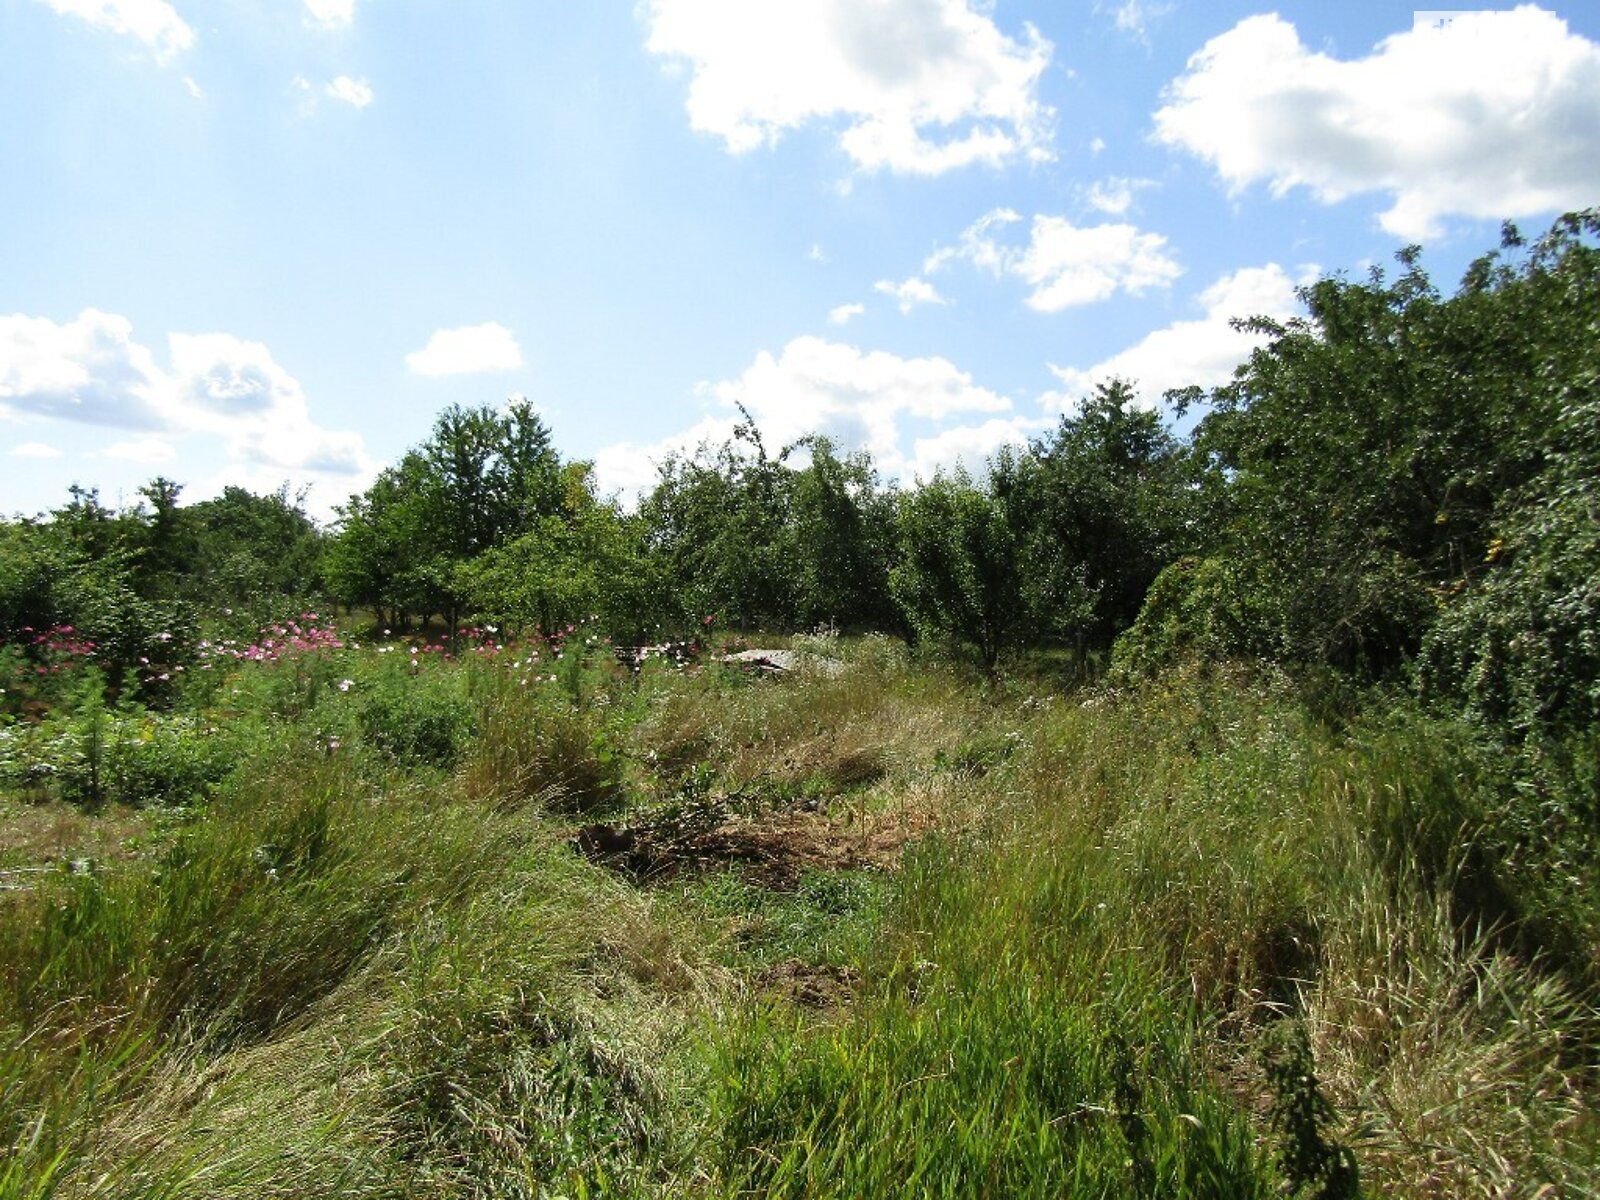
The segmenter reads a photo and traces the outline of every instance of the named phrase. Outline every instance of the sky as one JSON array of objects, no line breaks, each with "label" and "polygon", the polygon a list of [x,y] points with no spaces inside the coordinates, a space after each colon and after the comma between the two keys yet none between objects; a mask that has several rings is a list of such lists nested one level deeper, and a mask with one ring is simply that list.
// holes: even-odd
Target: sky
[{"label": "sky", "polygon": [[61,505],[75,482],[119,507],[157,474],[179,481],[189,502],[237,484],[262,493],[287,485],[320,521],[427,434],[442,408],[532,400],[565,458],[593,460],[601,488],[626,500],[651,484],[664,457],[723,439],[745,405],[773,449],[811,432],[871,453],[884,477],[910,482],[1048,432],[1102,379],[1127,378],[1150,405],[1170,386],[1222,384],[1256,342],[1229,319],[1296,312],[1295,287],[1332,271],[1359,278],[1411,243],[1446,292],[1510,219],[1536,232],[1565,210],[1600,204],[1600,5],[1588,0],[1493,10],[1415,10],[1369,0],[1262,5],[1227,0],[186,0],[0,0],[0,515],[36,514]]}]

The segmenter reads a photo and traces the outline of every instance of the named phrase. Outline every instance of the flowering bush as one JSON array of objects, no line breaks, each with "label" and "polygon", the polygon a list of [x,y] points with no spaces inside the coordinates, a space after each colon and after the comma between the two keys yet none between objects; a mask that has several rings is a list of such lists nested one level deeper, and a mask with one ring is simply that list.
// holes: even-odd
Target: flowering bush
[{"label": "flowering bush", "polygon": [[26,626],[21,630],[24,640],[0,643],[0,713],[37,719],[62,700],[74,683],[76,670],[90,661],[95,651],[95,643],[84,637],[71,625],[60,625],[40,632]]}]

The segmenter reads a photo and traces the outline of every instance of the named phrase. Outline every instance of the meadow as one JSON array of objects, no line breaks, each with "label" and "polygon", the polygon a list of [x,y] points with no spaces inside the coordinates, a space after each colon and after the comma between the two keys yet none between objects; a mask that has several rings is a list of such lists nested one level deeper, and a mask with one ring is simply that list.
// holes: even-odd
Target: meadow
[{"label": "meadow", "polygon": [[883,638],[795,637],[790,672],[723,664],[705,643],[665,645],[632,668],[581,624],[558,638],[510,643],[482,627],[445,642],[351,633],[307,614],[244,638],[211,642],[162,710],[123,700],[80,658],[34,681],[40,719],[5,726],[0,832],[0,1196],[1155,1196],[1582,1196],[1596,1190],[1592,893],[1558,863],[1515,861],[1516,821],[1553,818],[1583,792],[1583,764],[1544,763],[1532,790],[1471,727],[1422,712],[1409,698],[1314,686],[1268,669],[1190,667],[1141,686],[1056,688],[1045,663],[990,679]]},{"label": "meadow", "polygon": [[[80,486],[54,511],[0,525],[0,1197],[1104,1196],[1541,1198],[1600,1195],[1600,584],[1600,211],[1586,210],[1528,241],[1513,226],[1445,298],[1406,249],[1396,278],[1328,276],[1300,290],[1303,318],[1249,323],[1265,340],[1224,387],[1169,392],[1170,422],[1118,378],[1094,386],[1047,437],[914,484],[884,483],[870,457],[810,436],[770,452],[749,413],[723,446],[668,460],[636,506],[598,492],[591,463],[563,460],[531,403],[450,409],[323,530],[294,497],[232,488],[188,506],[165,477],[117,512]],[[734,655],[784,650],[782,671]]]}]

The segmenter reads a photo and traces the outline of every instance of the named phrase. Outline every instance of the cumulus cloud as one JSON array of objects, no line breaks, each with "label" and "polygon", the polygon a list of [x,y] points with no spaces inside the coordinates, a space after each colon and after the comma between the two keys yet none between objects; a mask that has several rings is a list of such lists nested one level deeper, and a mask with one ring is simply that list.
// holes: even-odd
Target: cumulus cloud
[{"label": "cumulus cloud", "polygon": [[770,450],[810,433],[826,435],[845,451],[866,449],[885,473],[894,477],[917,467],[917,451],[904,448],[915,423],[943,423],[972,414],[1013,414],[1010,400],[974,382],[971,376],[943,357],[907,358],[811,336],[792,339],[778,355],[763,350],[737,378],[704,385],[701,393],[713,403],[713,411],[689,429],[654,444],[624,443],[605,448],[596,457],[596,473],[604,488],[634,492],[655,480],[654,464],[673,454],[692,454],[702,443],[717,445],[731,434],[739,404],[751,412]]},{"label": "cumulus cloud", "polygon": [[141,43],[163,62],[192,47],[195,41],[195,32],[166,0],[43,0],[57,13],[76,17],[96,28],[133,38]]},{"label": "cumulus cloud", "polygon": [[176,455],[167,436],[206,433],[221,438],[234,463],[248,467],[270,467],[305,475],[356,476],[372,468],[359,433],[325,430],[313,420],[301,384],[275,360],[266,345],[222,333],[168,335],[169,369],[159,366],[149,348],[135,340],[129,319],[91,309],[66,324],[21,314],[0,319],[0,416],[14,419],[43,417],[142,432],[142,436],[119,442],[103,454],[143,462],[168,462]]},{"label": "cumulus cloud", "polygon": [[1030,243],[1013,270],[1035,288],[1026,301],[1030,307],[1047,314],[1105,299],[1120,289],[1137,295],[1151,288],[1169,285],[1182,270],[1166,252],[1166,239],[1161,235],[1142,232],[1129,224],[1108,224],[1079,228],[1063,217],[1035,216]]},{"label": "cumulus cloud", "polygon": [[341,75],[325,85],[324,92],[329,98],[359,109],[364,108],[371,104],[374,98],[373,89],[367,80],[354,78],[347,75]]},{"label": "cumulus cloud", "polygon": [[1207,160],[1234,192],[1264,182],[1276,197],[1302,186],[1324,204],[1375,191],[1393,198],[1379,222],[1387,232],[1416,241],[1436,236],[1446,215],[1491,218],[1530,216],[1593,203],[1600,184],[1600,45],[1568,30],[1565,20],[1528,4],[1512,10],[1459,13],[1445,28],[1416,27],[1383,40],[1367,57],[1343,61],[1305,47],[1293,25],[1275,14],[1250,17],[1202,46],[1172,85],[1154,119],[1156,139]]},{"label": "cumulus cloud", "polygon": [[53,459],[62,457],[62,451],[53,445],[37,441],[30,441],[14,446],[10,453],[14,457],[41,459]]},{"label": "cumulus cloud", "polygon": [[902,281],[882,280],[874,283],[874,291],[894,298],[901,313],[908,314],[917,306],[923,304],[946,304],[946,300],[931,283],[920,277],[914,276]]},{"label": "cumulus cloud", "polygon": [[649,51],[690,64],[687,110],[693,129],[720,137],[731,153],[774,145],[784,133],[818,121],[838,130],[839,146],[859,168],[929,176],[976,163],[997,165],[1020,158],[1048,160],[1052,111],[1037,98],[1038,83],[1051,58],[1052,46],[1029,24],[1018,40],[999,30],[985,5],[967,0],[809,0],[645,0]]},{"label": "cumulus cloud", "polygon": [[436,330],[423,349],[407,355],[405,361],[413,373],[426,376],[445,376],[515,370],[524,365],[522,355],[512,330],[496,322],[488,322],[479,325]]},{"label": "cumulus cloud", "polygon": [[829,310],[828,317],[829,324],[840,326],[844,325],[857,316],[864,314],[866,305],[859,303],[851,303],[837,306]]},{"label": "cumulus cloud", "polygon": [[316,27],[333,30],[348,28],[353,24],[355,13],[355,0],[304,0],[308,22]]},{"label": "cumulus cloud", "polygon": [[127,429],[153,430],[167,423],[161,397],[166,380],[149,350],[132,339],[132,323],[123,317],[89,309],[65,324],[22,314],[0,317],[0,414],[27,414]]},{"label": "cumulus cloud", "polygon": [[1020,445],[1045,432],[1054,424],[1054,417],[1036,418],[1015,416],[1008,418],[994,418],[977,424],[948,427],[930,436],[915,439],[904,473],[905,477],[926,480],[940,473],[949,473],[959,467],[974,475],[980,474],[988,460],[1003,447]]},{"label": "cumulus cloud", "polygon": [[1033,216],[1026,246],[1005,239],[1004,230],[1021,221],[1020,215],[1009,209],[998,209],[986,214],[964,231],[956,245],[936,250],[924,263],[924,273],[932,273],[955,261],[964,261],[998,275],[1016,276],[1033,287],[1025,302],[1037,311],[1050,313],[1107,299],[1119,290],[1138,295],[1151,288],[1168,286],[1183,270],[1168,253],[1166,237],[1123,223],[1079,227],[1065,217],[1040,214]]},{"label": "cumulus cloud", "polygon": [[[1096,384],[1118,376],[1132,383],[1144,404],[1155,405],[1167,390],[1189,386],[1212,387],[1228,382],[1234,371],[1266,337],[1230,327],[1230,320],[1260,315],[1283,321],[1299,311],[1295,281],[1275,262],[1226,274],[1198,295],[1201,315],[1152,331],[1137,343],[1087,368],[1051,366],[1062,387],[1044,398],[1046,406],[1063,411],[1073,411]],[[1309,282],[1316,272],[1312,267],[1299,282]]]}]

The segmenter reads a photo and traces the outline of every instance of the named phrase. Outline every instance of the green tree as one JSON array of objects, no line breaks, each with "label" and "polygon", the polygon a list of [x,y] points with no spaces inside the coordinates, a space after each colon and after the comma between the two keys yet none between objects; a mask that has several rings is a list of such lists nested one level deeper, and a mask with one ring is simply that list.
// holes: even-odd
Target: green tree
[{"label": "green tree", "polygon": [[664,616],[668,621],[692,621],[714,613],[725,623],[742,627],[791,628],[796,620],[795,579],[792,569],[789,518],[793,474],[780,459],[770,458],[758,430],[747,413],[730,440],[714,451],[703,447],[693,457],[673,456],[662,464],[657,485],[641,504],[641,514],[649,530],[651,551],[676,601]]},{"label": "green tree", "polygon": [[596,495],[591,464],[578,462],[564,467],[565,498],[560,514],[540,517],[531,529],[461,565],[457,581],[461,591],[479,617],[507,626],[553,633],[597,615],[606,633],[630,641],[640,640],[659,600],[639,521],[624,515],[614,501],[602,500]]},{"label": "green tree", "polygon": [[504,409],[449,407],[438,416],[429,439],[379,475],[367,492],[341,507],[338,532],[328,551],[327,578],[335,596],[349,604],[371,605],[392,627],[403,627],[410,615],[442,614],[453,628],[458,622],[463,599],[457,587],[459,568],[477,556],[538,527],[545,517],[559,516],[564,497],[561,465],[547,428],[530,403],[517,400]]},{"label": "green tree", "polygon": [[888,571],[895,538],[895,502],[892,494],[881,489],[870,456],[863,451],[840,458],[829,439],[814,436],[794,444],[810,452],[808,465],[794,471],[788,485],[787,528],[785,538],[797,623],[803,627],[832,626],[885,629],[897,623],[898,614],[888,588]]},{"label": "green tree", "polygon": [[1131,384],[1115,379],[1097,386],[1074,413],[1064,416],[1051,438],[1037,440],[1020,465],[1029,508],[1027,542],[1023,557],[1024,584],[1037,628],[1084,648],[1106,646],[1133,621],[1156,574],[1185,547],[1191,491],[1181,450],[1155,410],[1139,408]]},{"label": "green tree", "polygon": [[898,525],[899,557],[889,576],[892,593],[920,637],[951,640],[975,649],[986,671],[993,673],[1003,652],[1019,643],[1031,632],[1030,609],[1023,586],[1023,553],[1026,534],[1023,477],[1025,469],[1017,457],[1004,451],[993,460],[981,487],[962,469],[949,476],[941,475],[901,497]]},{"label": "green tree", "polygon": [[[1514,382],[1516,394],[1537,411],[1553,411],[1554,417],[1534,443],[1508,446],[1510,455],[1542,464],[1530,480],[1501,494],[1482,554],[1467,578],[1444,594],[1442,611],[1424,639],[1417,678],[1424,694],[1456,702],[1481,723],[1520,734],[1551,731],[1592,731],[1600,721],[1600,252],[1591,243],[1600,233],[1600,214],[1593,211],[1564,218],[1537,246],[1519,270],[1481,261],[1468,281],[1482,283],[1515,310],[1510,324],[1521,325],[1531,339],[1531,373]],[[1483,290],[1468,293],[1479,304]]]},{"label": "green tree", "polygon": [[197,567],[192,593],[213,603],[221,602],[238,609],[309,599],[322,588],[323,536],[304,511],[302,497],[291,498],[286,484],[273,494],[258,496],[241,487],[227,486],[219,497],[193,505],[190,512],[198,540]]}]

